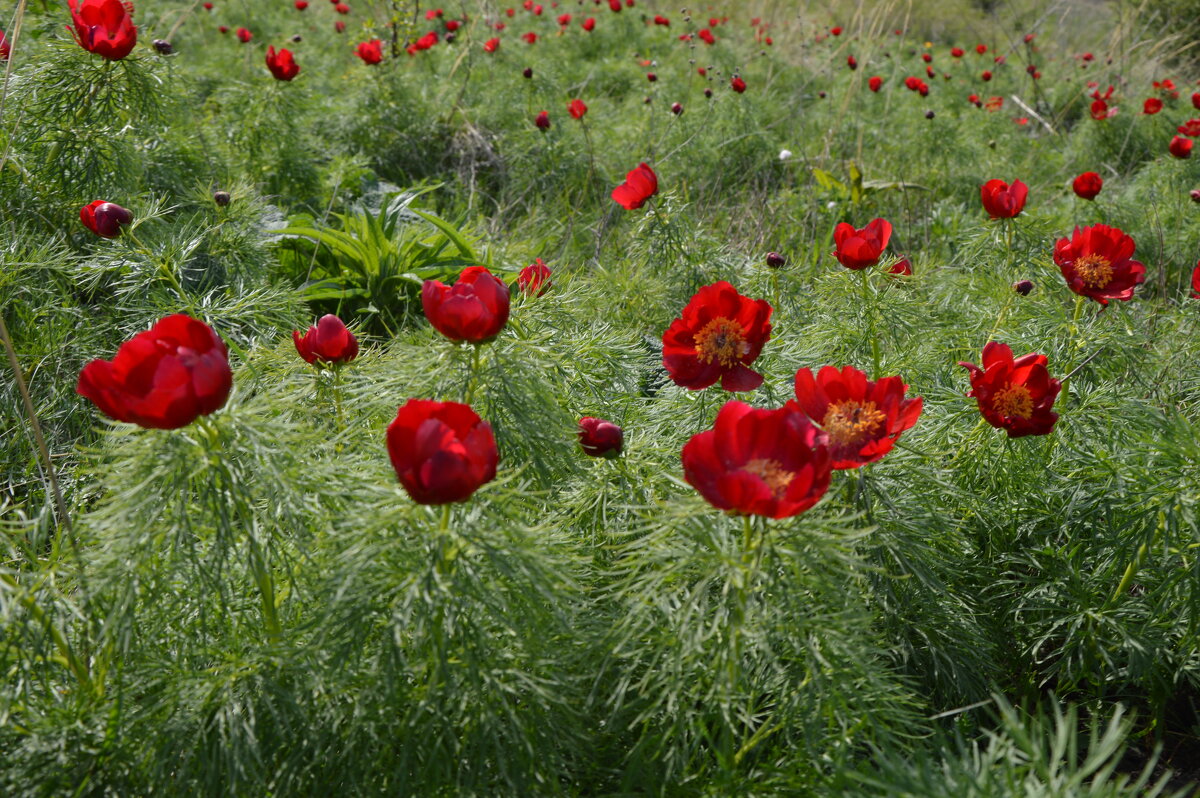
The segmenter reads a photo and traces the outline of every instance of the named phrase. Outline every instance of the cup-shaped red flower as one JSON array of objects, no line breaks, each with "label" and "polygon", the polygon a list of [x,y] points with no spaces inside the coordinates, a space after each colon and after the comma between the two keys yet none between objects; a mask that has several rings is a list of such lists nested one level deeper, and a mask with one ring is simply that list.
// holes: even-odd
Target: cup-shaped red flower
[{"label": "cup-shaped red flower", "polygon": [[728,282],[718,281],[699,290],[663,335],[663,363],[671,379],[678,385],[693,390],[702,390],[720,380],[722,388],[729,391],[751,391],[763,383],[763,376],[747,367],[758,357],[771,332],[770,317],[773,309],[767,301],[751,299],[742,295]]},{"label": "cup-shaped red flower", "polygon": [[1059,416],[1051,409],[1061,389],[1061,383],[1048,375],[1046,355],[1031,353],[1015,359],[1010,346],[997,342],[989,342],[982,351],[982,368],[966,362],[958,363],[970,372],[971,390],[966,396],[976,398],[981,413],[986,421],[994,427],[1005,429],[1010,438],[1049,434]]},{"label": "cup-shaped red flower", "polygon": [[899,436],[914,425],[921,414],[924,400],[920,397],[904,398],[908,387],[897,375],[871,382],[865,373],[851,366],[840,368],[825,366],[814,376],[809,368],[798,369],[795,378],[796,406],[822,429],[823,441],[829,450],[833,469],[852,469],[879,460],[892,449]]},{"label": "cup-shaped red flower", "polygon": [[1185,159],[1190,158],[1194,143],[1191,139],[1180,136],[1174,136],[1170,142],[1168,147],[1170,154],[1174,157],[1181,159]]},{"label": "cup-shaped red flower", "polygon": [[868,86],[871,92],[879,92],[883,84],[883,79],[878,76],[871,76],[868,81]]},{"label": "cup-shaped red flower", "polygon": [[585,454],[594,457],[616,458],[621,454],[623,447],[623,430],[617,425],[602,419],[591,417],[584,417],[578,421],[578,431],[580,444]]},{"label": "cup-shaped red flower", "polygon": [[1077,196],[1086,200],[1092,200],[1101,192],[1103,184],[1103,180],[1099,174],[1095,172],[1084,172],[1075,178],[1072,185],[1072,189]]},{"label": "cup-shaped red flower", "polygon": [[524,293],[529,295],[542,296],[551,286],[550,278],[552,273],[549,267],[540,258],[536,258],[535,262],[523,268],[519,273],[517,283],[520,290]]},{"label": "cup-shaped red flower", "polygon": [[235,34],[241,43],[249,43],[253,37],[253,35],[251,31],[243,27],[239,27],[236,31]]},{"label": "cup-shaped red flower", "polygon": [[452,288],[436,280],[425,280],[422,289],[422,304],[426,317],[434,328],[451,340],[457,342],[483,343],[494,339],[504,327],[509,317],[510,301],[508,286],[482,266],[471,266],[462,272]]},{"label": "cup-shaped red flower", "polygon": [[587,105],[580,99],[576,98],[569,103],[568,110],[571,117],[575,119],[581,119],[587,113],[588,109]]},{"label": "cup-shaped red flower", "polygon": [[355,53],[366,65],[376,65],[380,63],[383,57],[381,40],[377,39],[366,42],[359,43],[356,48]]},{"label": "cup-shaped red flower", "polygon": [[1071,290],[1080,295],[1091,298],[1105,306],[1111,299],[1126,301],[1132,298],[1135,287],[1144,281],[1146,269],[1142,263],[1131,259],[1135,249],[1134,239],[1118,228],[1098,224],[1093,226],[1075,229],[1070,239],[1062,238],[1055,245],[1054,258]]},{"label": "cup-shaped red flower", "polygon": [[187,425],[201,415],[207,415],[221,408],[227,400],[233,384],[226,345],[207,324],[183,314],[164,317],[152,327],[122,344],[112,361],[97,359],[87,364],[78,376],[77,393],[89,399],[106,415],[118,421],[133,423],[145,428],[174,429]]},{"label": "cup-shaped red flower", "polygon": [[641,208],[647,200],[658,193],[658,183],[656,173],[645,163],[641,163],[638,167],[628,172],[625,181],[614,189],[611,194],[613,200],[629,211]]},{"label": "cup-shaped red flower", "polygon": [[1014,180],[1010,185],[999,179],[993,179],[986,182],[981,188],[981,198],[983,206],[992,219],[1012,218],[1020,214],[1024,207],[1028,192],[1028,186],[1019,180]]},{"label": "cup-shaped red flower", "polygon": [[290,81],[300,72],[300,67],[295,63],[293,55],[290,50],[283,48],[276,52],[274,46],[268,46],[266,54],[266,65],[273,76],[279,81]]},{"label": "cup-shaped red flower", "polygon": [[410,399],[398,409],[396,417],[387,428],[386,439],[390,460],[402,486],[415,503],[437,505],[465,501],[481,486],[494,479],[498,461],[498,453],[491,426],[480,418],[470,406],[460,403]]},{"label": "cup-shaped red flower", "polygon": [[133,219],[132,213],[127,209],[114,203],[96,200],[80,209],[80,220],[87,228],[97,235],[107,238],[114,238],[120,235],[121,228],[132,223]]},{"label": "cup-shaped red flower", "polygon": [[716,508],[736,514],[784,518],[804,512],[817,503],[827,490],[831,473],[829,452],[820,441],[820,434],[803,413],[792,405],[777,409],[757,409],[739,401],[729,401],[719,411],[712,429],[696,434],[682,449],[684,479]]},{"label": "cup-shaped red flower", "polygon": [[1198,263],[1192,274],[1191,283],[1193,292],[1192,297],[1195,298],[1200,299],[1200,263]]},{"label": "cup-shaped red flower", "polygon": [[293,339],[298,353],[305,362],[311,364],[319,360],[324,363],[337,364],[351,361],[356,358],[359,350],[356,337],[335,314],[327,314],[318,320],[317,325],[310,327],[306,334],[302,336],[299,331],[293,330]]},{"label": "cup-shaped red flower", "polygon": [[128,56],[136,44],[137,29],[132,20],[132,3],[125,3],[120,0],[68,0],[74,26],[72,33],[78,44],[86,50],[110,60],[120,60]]},{"label": "cup-shaped red flower", "polygon": [[890,239],[893,226],[887,221],[878,217],[860,230],[845,222],[838,224],[834,231],[835,257],[844,267],[854,270],[860,270],[877,264]]}]

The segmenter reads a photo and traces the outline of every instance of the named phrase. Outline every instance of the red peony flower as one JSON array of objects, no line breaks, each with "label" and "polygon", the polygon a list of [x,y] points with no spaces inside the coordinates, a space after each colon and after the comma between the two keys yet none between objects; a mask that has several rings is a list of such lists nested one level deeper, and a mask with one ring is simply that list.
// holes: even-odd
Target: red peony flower
[{"label": "red peony flower", "polygon": [[343,33],[346,27],[346,23],[340,20],[336,20],[334,24],[334,28],[337,33]]},{"label": "red peony flower", "polygon": [[1163,103],[1161,99],[1155,98],[1149,98],[1144,101],[1143,112],[1144,115],[1154,115],[1161,111],[1163,107]]},{"label": "red peony flower", "polygon": [[121,228],[132,223],[133,217],[131,212],[119,205],[101,200],[96,200],[80,209],[80,219],[84,226],[97,235],[107,238],[114,238],[120,235]]},{"label": "red peony flower", "polygon": [[1084,172],[1075,178],[1072,185],[1074,193],[1081,198],[1087,200],[1092,200],[1102,191],[1103,181],[1099,174],[1095,172]]},{"label": "red peony flower", "polygon": [[547,111],[544,110],[539,112],[535,118],[535,126],[542,130],[548,130],[551,126],[551,121]]},{"label": "red peony flower", "polygon": [[1061,387],[1060,382],[1048,376],[1046,355],[1030,353],[1014,360],[1011,348],[1004,343],[990,342],[984,348],[982,354],[983,369],[965,361],[958,364],[970,371],[971,390],[966,396],[976,398],[981,413],[986,421],[996,428],[1003,428],[1011,438],[1050,433],[1059,416],[1051,410]]},{"label": "red peony flower", "polygon": [[983,206],[992,219],[1012,218],[1020,214],[1026,202],[1028,186],[1019,180],[1014,180],[1010,185],[999,179],[993,179],[986,182],[981,188],[981,198]]},{"label": "red peony flower", "polygon": [[953,58],[961,58],[965,54],[963,49],[958,47],[951,47],[951,54]]},{"label": "red peony flower", "polygon": [[11,50],[10,45],[6,38],[3,30],[0,30],[0,60],[7,60],[10,58]]},{"label": "red peony flower", "polygon": [[1131,259],[1135,249],[1134,240],[1118,228],[1098,224],[1090,227],[1076,228],[1071,239],[1063,238],[1055,244],[1054,257],[1070,289],[1081,296],[1090,297],[1105,306],[1110,299],[1126,301],[1132,298],[1135,287],[1144,281],[1146,268],[1142,263]]},{"label": "red peony flower", "polygon": [[581,27],[587,32],[591,32],[594,30],[596,23],[595,19],[591,17],[587,17],[581,24]]},{"label": "red peony flower", "polygon": [[840,368],[825,365],[815,377],[809,368],[798,369],[795,378],[795,405],[823,430],[822,441],[829,450],[833,469],[853,469],[880,459],[891,450],[899,436],[914,425],[921,414],[923,403],[922,397],[904,399],[908,388],[897,375],[870,382],[866,374],[851,366]]},{"label": "red peony flower", "polygon": [[585,454],[594,457],[604,457],[612,460],[621,454],[623,447],[623,431],[619,426],[608,421],[592,417],[584,417],[578,421],[578,432],[581,446]]},{"label": "red peony flower", "polygon": [[847,67],[853,71],[857,69],[858,65],[857,59],[853,55],[847,56]]},{"label": "red peony flower", "polygon": [[874,76],[868,79],[868,85],[871,92],[879,92],[882,86],[883,82],[882,78],[878,76]]},{"label": "red peony flower", "polygon": [[199,416],[213,413],[225,404],[233,385],[226,345],[207,324],[181,313],[161,318],[151,329],[140,333],[121,345],[112,361],[97,359],[87,364],[78,376],[77,393],[89,399],[106,415],[116,420],[154,429],[176,429],[191,423]]},{"label": "red peony flower", "polygon": [[740,76],[736,75],[732,77],[730,85],[734,91],[740,94],[746,92],[747,84]]},{"label": "red peony flower", "polygon": [[387,428],[386,442],[390,460],[402,486],[414,502],[435,505],[465,501],[481,486],[495,478],[498,452],[491,426],[480,418],[470,406],[460,403],[410,399],[398,409],[396,417]]},{"label": "red peony flower", "polygon": [[536,258],[534,263],[530,264],[522,269],[519,274],[517,283],[520,290],[527,295],[543,296],[551,286],[550,278],[552,273],[550,269],[540,258]]},{"label": "red peony flower", "polygon": [[985,83],[991,80],[993,76],[992,71],[984,70],[981,74],[981,78]]},{"label": "red peony flower", "polygon": [[699,290],[663,334],[663,364],[672,380],[678,385],[693,390],[702,390],[720,380],[722,388],[729,391],[751,391],[763,383],[763,376],[747,367],[758,358],[765,343],[770,339],[772,306],[766,301],[743,297],[729,282],[719,281]]},{"label": "red peony flower", "polygon": [[739,401],[729,401],[719,410],[712,429],[697,434],[682,448],[681,458],[685,480],[717,509],[737,514],[784,518],[804,512],[817,503],[827,490],[831,473],[829,453],[820,441],[820,435],[802,412],[790,405],[774,410],[753,408]]},{"label": "red peony flower", "polygon": [[1192,281],[1191,279],[1193,294],[1193,298],[1200,299],[1200,263],[1198,263],[1192,274]]},{"label": "red peony flower", "polygon": [[381,62],[383,57],[381,40],[377,39],[367,42],[359,43],[356,48],[355,53],[366,65],[375,65]]},{"label": "red peony flower", "polygon": [[309,4],[306,0],[295,0],[294,6],[297,10],[302,11],[306,10]]},{"label": "red peony flower", "polygon": [[1177,132],[1181,135],[1193,138],[1200,137],[1200,119],[1191,119],[1181,125],[1177,128]]},{"label": "red peony flower", "polygon": [[490,341],[498,335],[508,321],[510,305],[509,291],[505,283],[493,275],[484,266],[471,266],[462,272],[452,288],[436,280],[425,280],[422,289],[422,303],[424,312],[431,325],[446,337],[454,342],[465,341],[476,344]]},{"label": "red peony flower", "polygon": [[137,29],[132,20],[133,9],[132,3],[119,0],[69,0],[69,9],[73,19],[74,28],[71,32],[79,45],[86,50],[109,60],[120,60],[128,56],[136,44]]},{"label": "red peony flower", "polygon": [[830,33],[834,36],[838,36],[842,33],[842,29],[840,26],[836,26],[830,29]]},{"label": "red peony flower", "polygon": [[500,47],[500,39],[495,37],[486,40],[483,46],[484,51],[488,53],[494,53]]},{"label": "red peony flower", "polygon": [[628,172],[624,183],[616,187],[611,193],[612,199],[627,210],[633,210],[641,208],[647,200],[658,193],[658,183],[656,174],[647,164],[641,163],[638,167]]},{"label": "red peony flower", "polygon": [[576,98],[571,101],[568,107],[569,114],[575,119],[581,119],[587,112],[588,108],[582,100]]},{"label": "red peony flower", "polygon": [[670,26],[670,20],[664,16],[660,15],[655,15],[654,20],[654,24],[660,26]]},{"label": "red peony flower", "polygon": [[300,67],[295,63],[292,52],[285,48],[281,48],[277,53],[273,46],[268,46],[266,54],[266,64],[270,72],[277,80],[290,81],[299,73]]},{"label": "red peony flower", "polygon": [[838,262],[848,269],[859,270],[875,265],[886,248],[892,232],[892,225],[887,221],[878,217],[860,230],[845,222],[838,224],[834,232],[835,252],[833,253]]},{"label": "red peony flower", "polygon": [[521,35],[521,39],[525,41],[526,43],[531,45],[537,42],[538,35],[534,32],[528,32]]},{"label": "red peony flower", "polygon": [[1171,155],[1180,159],[1186,159],[1190,157],[1194,144],[1191,139],[1180,136],[1174,136],[1171,141],[1168,148]]},{"label": "red peony flower", "polygon": [[241,43],[248,43],[253,37],[253,33],[244,27],[240,27],[236,30],[235,34]]},{"label": "red peony flower", "polygon": [[293,339],[297,351],[305,362],[311,364],[319,360],[324,363],[338,364],[352,361],[356,358],[359,350],[356,337],[335,314],[327,314],[318,320],[317,326],[311,326],[303,338],[298,331],[293,330]]},{"label": "red peony flower", "polygon": [[350,7],[343,3],[335,3],[335,10],[337,13],[345,15],[350,13]]},{"label": "red peony flower", "polygon": [[889,273],[897,275],[910,276],[913,274],[911,263],[907,257],[903,257],[889,268]]},{"label": "red peony flower", "polygon": [[705,28],[698,31],[697,36],[699,38],[708,45],[712,45],[715,44],[715,37],[709,29]]}]

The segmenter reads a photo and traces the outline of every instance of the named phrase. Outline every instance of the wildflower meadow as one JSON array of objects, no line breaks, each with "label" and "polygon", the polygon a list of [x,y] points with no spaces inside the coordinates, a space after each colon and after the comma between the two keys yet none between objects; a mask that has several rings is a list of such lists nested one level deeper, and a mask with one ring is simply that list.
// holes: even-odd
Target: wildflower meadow
[{"label": "wildflower meadow", "polygon": [[714,0],[697,5],[648,0],[4,0],[0,12],[0,796],[878,796],[930,798],[1200,796],[1200,154],[1200,62],[1193,0]]}]

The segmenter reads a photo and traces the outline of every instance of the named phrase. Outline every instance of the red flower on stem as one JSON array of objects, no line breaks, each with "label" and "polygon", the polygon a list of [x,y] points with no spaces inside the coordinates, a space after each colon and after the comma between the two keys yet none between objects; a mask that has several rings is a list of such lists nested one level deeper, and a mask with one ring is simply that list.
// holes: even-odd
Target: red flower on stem
[{"label": "red flower on stem", "polygon": [[1084,172],[1075,178],[1072,185],[1074,193],[1081,198],[1087,200],[1092,200],[1102,191],[1103,181],[1099,174],[1095,172]]},{"label": "red flower on stem", "polygon": [[1056,243],[1053,256],[1071,290],[1080,295],[1091,298],[1106,306],[1111,299],[1126,301],[1132,298],[1135,287],[1144,281],[1146,269],[1142,263],[1132,259],[1135,249],[1135,240],[1118,228],[1098,224],[1090,227],[1075,228],[1072,238],[1062,238]]},{"label": "red flower on stem", "polygon": [[576,98],[569,103],[568,110],[571,117],[578,120],[583,118],[582,117],[587,113],[588,109],[587,105],[580,99]]},{"label": "red flower on stem", "polygon": [[735,92],[740,94],[745,92],[747,85],[745,81],[740,76],[736,75],[731,79],[731,87]]},{"label": "red flower on stem", "polygon": [[425,280],[422,289],[422,304],[425,315],[435,329],[449,339],[456,342],[463,341],[476,344],[490,341],[498,335],[508,321],[510,306],[509,290],[503,281],[493,275],[484,266],[471,266],[462,272],[452,288],[436,280]]},{"label": "red flower on stem", "polygon": [[908,386],[897,375],[871,382],[865,373],[851,366],[840,368],[825,365],[816,376],[807,368],[798,369],[795,378],[796,406],[822,429],[824,443],[829,450],[833,469],[853,469],[880,459],[891,450],[899,436],[914,425],[921,414],[924,400],[920,397],[905,399]]},{"label": "red flower on stem", "polygon": [[763,376],[747,367],[758,357],[771,332],[770,317],[773,309],[767,301],[751,299],[741,295],[729,282],[719,281],[699,290],[663,334],[663,364],[672,380],[678,385],[693,390],[702,390],[720,380],[722,389],[730,391],[751,391],[763,383]]},{"label": "red flower on stem", "polygon": [[1171,156],[1181,159],[1186,159],[1190,157],[1194,144],[1191,139],[1180,136],[1174,136],[1171,141],[1168,148]]},{"label": "red flower on stem", "polygon": [[253,37],[252,32],[243,27],[239,27],[234,33],[241,43],[248,43]]},{"label": "red flower on stem", "polygon": [[627,210],[633,210],[641,208],[647,200],[658,193],[658,183],[656,173],[644,162],[627,174],[625,181],[611,192],[612,199]]},{"label": "red flower on stem", "polygon": [[1020,214],[1024,207],[1028,192],[1028,186],[1019,180],[1014,180],[1010,185],[999,179],[993,179],[986,182],[981,188],[981,200],[984,208],[992,219],[1012,218]]},{"label": "red flower on stem", "polygon": [[856,229],[848,223],[839,223],[834,232],[835,251],[834,256],[844,267],[854,270],[860,270],[877,264],[890,239],[892,227],[888,221],[877,217],[862,229]]},{"label": "red flower on stem", "polygon": [[120,235],[121,228],[132,223],[134,217],[130,211],[114,203],[96,200],[80,209],[80,220],[87,228],[97,235],[107,238],[114,238]]},{"label": "red flower on stem", "polygon": [[470,406],[460,403],[410,399],[398,410],[395,418],[387,428],[386,443],[392,465],[402,486],[411,498],[419,504],[438,505],[465,501],[481,486],[494,479],[498,461],[498,452],[491,426],[480,418]]},{"label": "red flower on stem", "polygon": [[366,65],[377,65],[383,60],[382,40],[376,39],[366,42],[359,43],[356,48],[355,53]]},{"label": "red flower on stem", "polygon": [[303,337],[298,330],[293,330],[293,339],[297,351],[305,362],[311,364],[319,360],[324,363],[337,364],[353,361],[357,356],[359,349],[356,337],[336,315],[328,314],[318,320],[317,326],[311,326]]},{"label": "red flower on stem", "polygon": [[1005,429],[1010,438],[1049,434],[1059,416],[1051,410],[1062,384],[1048,375],[1046,355],[1031,353],[1015,359],[1009,345],[991,341],[984,348],[982,354],[982,368],[966,362],[958,363],[970,372],[971,391],[967,395],[976,399],[981,413],[986,421],[994,427]]},{"label": "red flower on stem", "polygon": [[78,376],[77,393],[89,399],[106,415],[116,420],[154,429],[176,429],[191,423],[199,416],[213,413],[225,404],[233,385],[226,345],[206,323],[182,314],[164,317],[152,327],[122,344],[112,361],[97,359],[87,364]]},{"label": "red flower on stem", "polygon": [[882,78],[878,76],[872,76],[868,81],[868,86],[871,92],[879,92],[882,86],[883,82]]},{"label": "red flower on stem", "polygon": [[1198,263],[1192,274],[1191,283],[1193,292],[1192,297],[1195,298],[1200,299],[1200,263]]},{"label": "red flower on stem", "polygon": [[277,53],[273,46],[268,46],[266,54],[266,65],[273,76],[279,81],[290,81],[299,73],[300,67],[295,63],[292,52],[285,48],[281,48]]},{"label": "red flower on stem", "polygon": [[729,401],[719,410],[712,429],[697,434],[683,447],[681,455],[684,478],[715,508],[735,514],[785,518],[804,512],[816,504],[827,490],[831,473],[829,452],[820,441],[820,434],[802,412],[790,405],[776,410],[753,408],[739,401]]},{"label": "red flower on stem", "polygon": [[540,258],[536,258],[535,262],[524,267],[519,273],[517,283],[520,290],[527,295],[542,296],[551,286],[550,278],[552,273],[550,269]]},{"label": "red flower on stem", "polygon": [[592,417],[584,417],[578,421],[578,431],[581,447],[586,454],[593,457],[604,457],[612,460],[621,454],[623,447],[623,431],[619,426],[608,421]]},{"label": "red flower on stem", "polygon": [[120,60],[128,56],[136,44],[137,29],[132,20],[132,2],[126,3],[119,0],[69,0],[69,9],[72,16],[74,27],[72,34],[82,48],[110,60]]}]

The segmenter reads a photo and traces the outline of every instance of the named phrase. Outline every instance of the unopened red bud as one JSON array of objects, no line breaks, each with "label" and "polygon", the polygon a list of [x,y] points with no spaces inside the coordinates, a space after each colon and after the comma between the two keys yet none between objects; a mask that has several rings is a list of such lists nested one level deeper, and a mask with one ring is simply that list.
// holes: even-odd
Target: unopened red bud
[{"label": "unopened red bud", "polygon": [[1035,285],[1029,280],[1022,280],[1013,284],[1012,289],[1022,296],[1028,295]]}]

